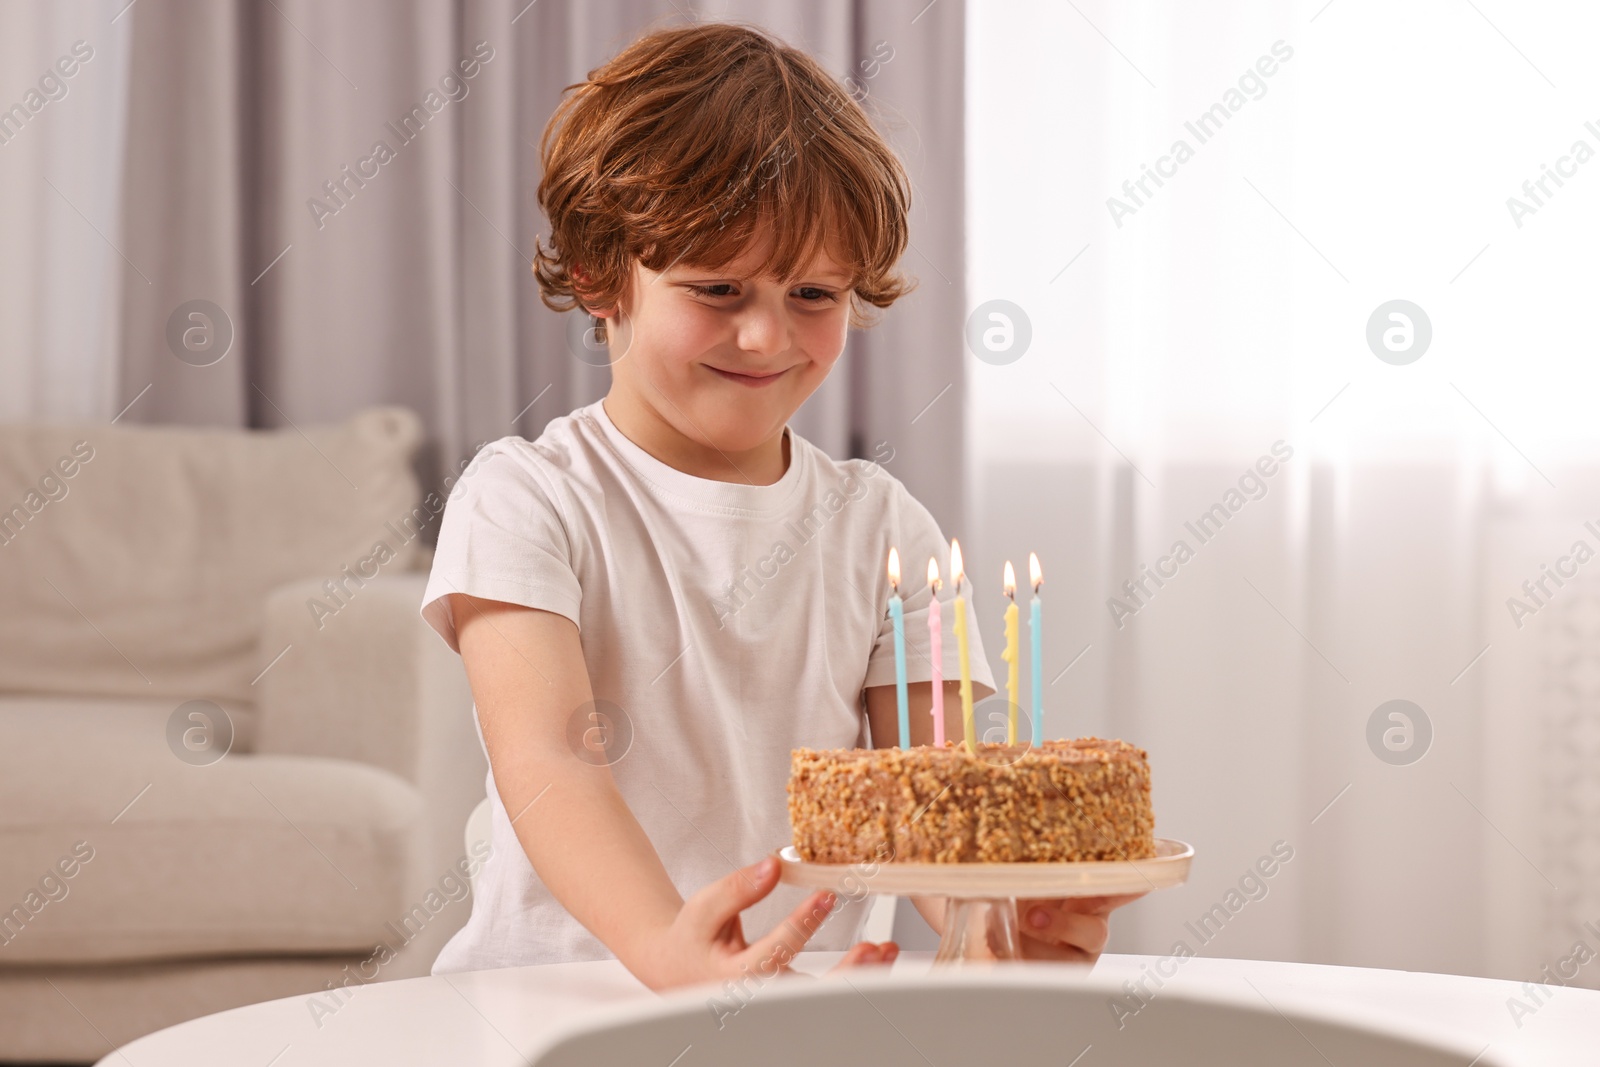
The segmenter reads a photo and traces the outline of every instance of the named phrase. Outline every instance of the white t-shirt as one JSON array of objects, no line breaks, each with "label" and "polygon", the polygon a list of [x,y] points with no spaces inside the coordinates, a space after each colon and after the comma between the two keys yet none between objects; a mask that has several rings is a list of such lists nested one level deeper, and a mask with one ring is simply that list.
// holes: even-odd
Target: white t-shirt
[{"label": "white t-shirt", "polygon": [[[617,785],[683,897],[791,842],[786,790],[793,747],[858,747],[869,743],[862,691],[896,681],[886,562],[891,544],[902,554],[908,680],[930,680],[926,569],[930,555],[948,570],[948,544],[929,512],[880,466],[866,460],[835,461],[789,430],[790,465],[777,483],[761,486],[702,479],[667,466],[624,437],[597,402],[549,423],[536,442],[508,436],[482,449],[450,495],[422,608],[425,619],[459,652],[447,594],[455,592],[557,612],[576,622],[595,699],[620,707],[632,743],[610,766]],[[613,954],[564,909],[538,878],[512,829],[490,772],[492,854],[477,876],[471,917],[440,953],[432,973],[610,958]],[[808,890],[782,884],[742,916],[746,938],[764,936],[806,897]],[[844,949],[857,940],[867,904],[846,901],[809,942],[814,949]],[[968,596],[974,680],[993,688]],[[944,604],[945,678],[957,675],[952,609]],[[947,575],[941,602],[954,597]]]}]

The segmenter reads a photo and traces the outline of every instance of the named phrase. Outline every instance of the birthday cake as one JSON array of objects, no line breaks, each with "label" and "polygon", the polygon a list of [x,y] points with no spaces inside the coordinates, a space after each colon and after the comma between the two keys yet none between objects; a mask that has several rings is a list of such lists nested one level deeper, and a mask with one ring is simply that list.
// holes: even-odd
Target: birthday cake
[{"label": "birthday cake", "polygon": [[1155,856],[1148,757],[1146,751],[1122,740],[1087,737],[1071,740],[1046,740],[1039,747],[981,743],[972,752],[961,742],[905,748],[793,750],[788,802],[795,849],[805,861],[838,864],[882,862],[975,863],[1115,861]]}]

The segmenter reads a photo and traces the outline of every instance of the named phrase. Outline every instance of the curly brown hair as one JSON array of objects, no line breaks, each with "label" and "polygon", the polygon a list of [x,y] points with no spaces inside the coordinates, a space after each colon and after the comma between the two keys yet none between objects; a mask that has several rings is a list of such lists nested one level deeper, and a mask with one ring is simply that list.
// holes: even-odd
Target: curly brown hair
[{"label": "curly brown hair", "polygon": [[885,309],[915,286],[894,270],[908,243],[909,181],[901,164],[853,95],[810,56],[749,25],[720,21],[648,32],[579,83],[567,87],[540,141],[543,175],[536,194],[550,226],[550,246],[537,245],[533,266],[545,305],[557,311],[614,307],[628,289],[634,258],[656,273],[678,262],[717,269],[737,260],[758,233],[775,237],[770,252],[756,273],[789,282],[824,248],[851,274],[851,325],[870,326],[863,304]]}]

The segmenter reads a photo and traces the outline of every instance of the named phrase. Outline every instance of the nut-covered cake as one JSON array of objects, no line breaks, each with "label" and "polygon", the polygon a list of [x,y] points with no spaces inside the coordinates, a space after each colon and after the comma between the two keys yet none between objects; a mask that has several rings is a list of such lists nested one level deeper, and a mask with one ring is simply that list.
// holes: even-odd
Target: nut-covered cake
[{"label": "nut-covered cake", "polygon": [[1107,861],[1147,858],[1155,855],[1148,758],[1144,750],[1121,740],[1087,737],[1074,740],[1047,740],[1039,747],[979,743],[975,754],[961,744],[874,749],[793,750],[788,800],[795,849],[803,860],[824,863],[921,862],[927,863]]}]

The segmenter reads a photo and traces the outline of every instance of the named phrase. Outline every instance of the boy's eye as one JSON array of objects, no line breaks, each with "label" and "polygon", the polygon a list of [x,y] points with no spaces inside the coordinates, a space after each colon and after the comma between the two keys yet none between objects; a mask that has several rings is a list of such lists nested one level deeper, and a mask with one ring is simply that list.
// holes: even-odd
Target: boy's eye
[{"label": "boy's eye", "polygon": [[[694,295],[711,298],[722,298],[735,295],[732,291],[733,287],[730,283],[718,283],[711,285],[699,285],[690,283],[686,286]],[[803,301],[819,304],[835,302],[838,298],[834,292],[817,287],[799,287],[796,292]]]}]

